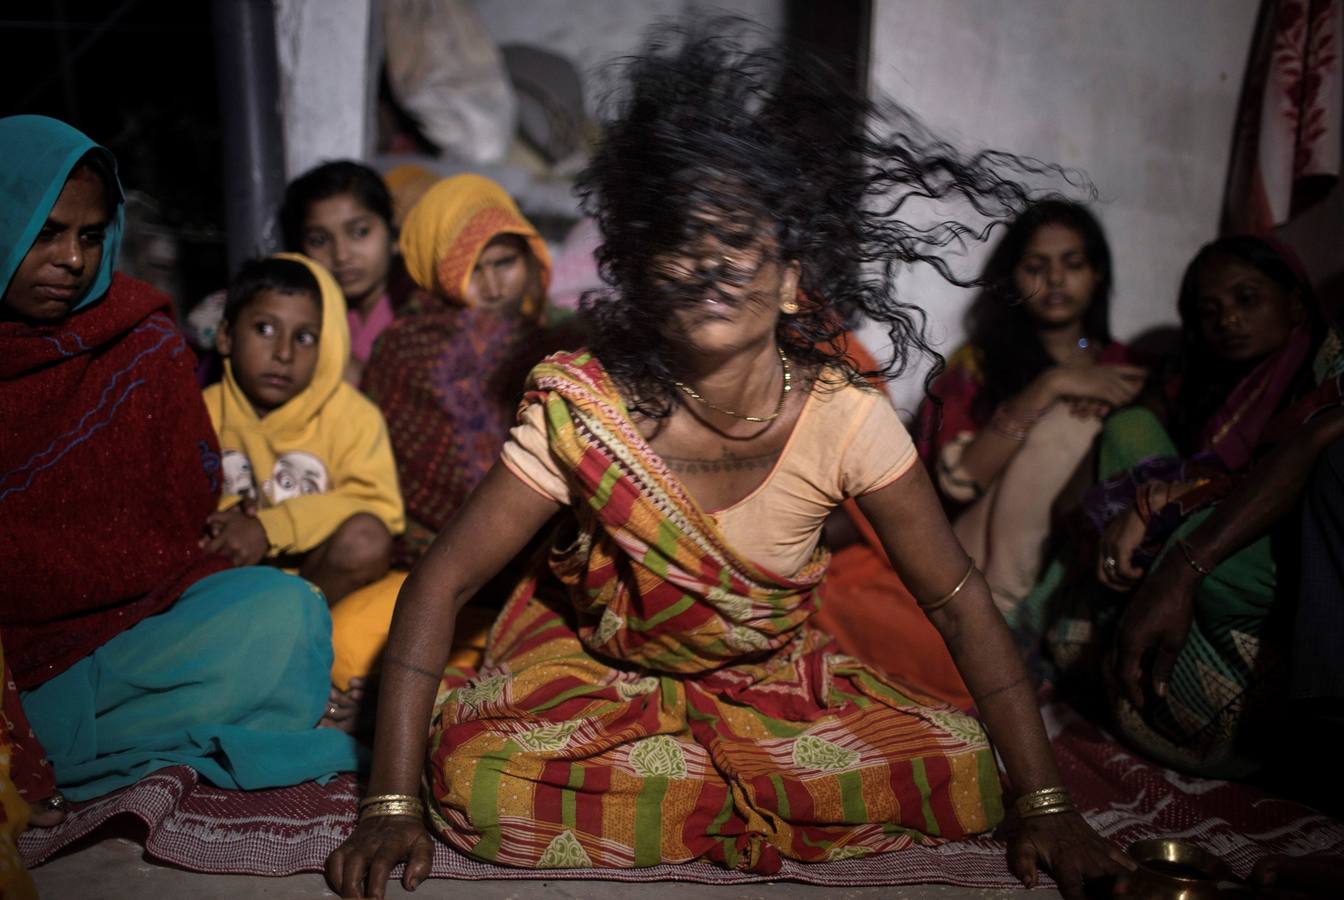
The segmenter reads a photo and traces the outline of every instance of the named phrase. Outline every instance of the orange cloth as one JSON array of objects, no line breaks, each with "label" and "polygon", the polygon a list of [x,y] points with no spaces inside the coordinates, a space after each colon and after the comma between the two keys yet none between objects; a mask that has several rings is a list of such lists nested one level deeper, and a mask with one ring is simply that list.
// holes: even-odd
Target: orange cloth
[{"label": "orange cloth", "polygon": [[[331,608],[333,652],[332,684],[340,690],[348,690],[350,679],[356,677],[365,678],[379,668],[398,594],[409,573],[403,570],[393,570],[381,579],[349,594]],[[497,610],[468,605],[458,615],[448,667],[475,668],[482,662],[487,635]]]},{"label": "orange cloth", "polygon": [[436,173],[425,167],[417,164],[403,164],[384,172],[383,179],[393,200],[393,219],[396,226],[400,228],[409,212],[419,200],[440,178]]},{"label": "orange cloth", "polygon": [[[862,535],[864,540],[835,551],[825,578],[820,587],[822,607],[814,622],[822,629],[835,636],[844,651],[914,687],[966,710],[974,704],[942,639],[891,566],[874,529],[851,498],[842,506]],[[871,371],[878,367],[874,359],[851,333],[842,341],[847,354],[859,369]]]},{"label": "orange cloth", "polygon": [[541,297],[524,299],[523,315],[539,317],[549,285],[552,266],[549,251],[543,239],[504,189],[490,179],[474,174],[461,174],[440,181],[427,191],[409,212],[401,229],[399,241],[407,271],[419,286],[460,306],[465,305],[468,285],[479,255],[490,241],[501,234],[515,234],[525,239],[540,268],[542,284]]},{"label": "orange cloth", "polygon": [[843,507],[861,533],[864,540],[834,552],[830,567],[820,587],[822,605],[814,621],[820,628],[836,637],[843,651],[917,689],[967,710],[974,704],[941,637],[889,563],[876,533],[851,499]]}]

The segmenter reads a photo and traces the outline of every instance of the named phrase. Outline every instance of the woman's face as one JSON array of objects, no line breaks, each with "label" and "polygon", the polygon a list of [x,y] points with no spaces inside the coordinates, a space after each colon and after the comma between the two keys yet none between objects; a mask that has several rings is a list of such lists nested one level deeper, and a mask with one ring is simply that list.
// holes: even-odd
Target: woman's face
[{"label": "woman's face", "polygon": [[1079,322],[1091,304],[1100,276],[1088,257],[1082,234],[1063,224],[1048,223],[1038,228],[1029,241],[1014,271],[1014,280],[1025,309],[1035,322],[1044,327],[1058,327]]},{"label": "woman's face", "polygon": [[85,167],[79,167],[70,176],[35,240],[15,272],[4,294],[3,303],[7,312],[15,317],[38,323],[60,321],[81,300],[97,275],[102,261],[104,237],[110,221],[106,188],[97,174]]},{"label": "woman's face", "polygon": [[469,281],[465,299],[468,306],[484,308],[506,313],[516,313],[528,297],[537,298],[542,293],[539,267],[524,238],[517,235],[499,235],[490,241],[479,255]]},{"label": "woman's face", "polygon": [[779,261],[773,240],[762,240],[742,248],[726,245],[711,235],[700,239],[695,252],[663,256],[653,260],[655,289],[675,294],[679,302],[672,320],[680,338],[700,352],[724,353],[752,345],[774,332],[783,304],[798,298],[799,263]]},{"label": "woman's face", "polygon": [[1220,359],[1229,362],[1247,362],[1260,359],[1284,347],[1294,328],[1304,320],[1306,311],[1297,292],[1284,287],[1253,266],[1230,256],[1217,255],[1202,260],[1196,271],[1197,292],[1194,310],[1202,338]]},{"label": "woman's face", "polygon": [[317,201],[310,205],[304,223],[301,248],[304,253],[330,270],[343,292],[350,308],[362,308],[378,300],[386,290],[394,244],[392,231],[381,217],[364,206],[352,194],[342,193]]}]

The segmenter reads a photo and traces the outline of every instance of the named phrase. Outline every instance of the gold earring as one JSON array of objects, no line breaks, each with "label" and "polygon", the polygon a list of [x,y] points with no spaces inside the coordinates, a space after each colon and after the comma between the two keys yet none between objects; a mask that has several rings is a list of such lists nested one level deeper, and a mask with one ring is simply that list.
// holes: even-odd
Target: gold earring
[{"label": "gold earring", "polygon": [[796,299],[791,298],[780,305],[781,312],[787,315],[792,315],[798,313],[800,308]]}]

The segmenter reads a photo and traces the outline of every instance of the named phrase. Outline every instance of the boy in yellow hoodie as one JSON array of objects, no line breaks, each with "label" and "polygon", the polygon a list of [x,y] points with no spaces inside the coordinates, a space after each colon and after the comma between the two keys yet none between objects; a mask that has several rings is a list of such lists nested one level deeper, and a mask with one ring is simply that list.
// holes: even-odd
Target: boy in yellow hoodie
[{"label": "boy in yellow hoodie", "polygon": [[219,511],[210,517],[206,549],[229,556],[236,566],[253,565],[265,559],[298,569],[298,573],[322,589],[331,604],[388,573],[393,537],[404,529],[404,509],[385,423],[377,407],[341,378],[351,348],[345,305],[339,286],[324,268],[299,254],[280,254],[246,263],[231,285],[215,345],[225,360],[223,381],[204,389],[204,399],[221,444],[224,482]]}]

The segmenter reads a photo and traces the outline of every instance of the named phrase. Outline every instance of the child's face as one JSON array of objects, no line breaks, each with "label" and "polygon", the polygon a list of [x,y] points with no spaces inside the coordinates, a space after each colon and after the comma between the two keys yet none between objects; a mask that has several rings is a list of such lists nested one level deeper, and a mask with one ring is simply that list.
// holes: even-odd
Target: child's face
[{"label": "child's face", "polygon": [[8,314],[33,322],[53,322],[64,318],[90,287],[101,266],[104,239],[109,220],[105,188],[97,175],[87,168],[77,168],[70,176],[35,240],[16,270],[3,296],[3,304]]},{"label": "child's face", "polygon": [[281,406],[306,388],[311,381],[317,364],[321,329],[321,314],[318,298],[308,293],[285,293],[267,289],[258,292],[240,311],[233,325],[223,325],[217,335],[216,342],[219,352],[230,359],[235,379],[260,416]]},{"label": "child's face", "polygon": [[331,271],[352,308],[362,308],[366,302],[375,302],[385,292],[393,251],[393,237],[386,221],[362,205],[351,194],[338,194],[313,203],[308,210],[303,229],[302,251]]}]

